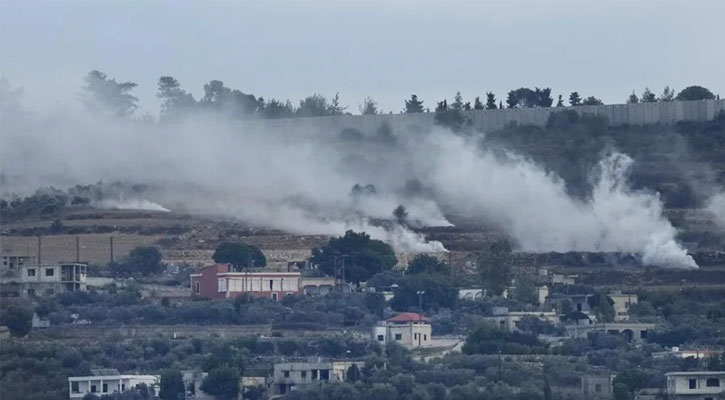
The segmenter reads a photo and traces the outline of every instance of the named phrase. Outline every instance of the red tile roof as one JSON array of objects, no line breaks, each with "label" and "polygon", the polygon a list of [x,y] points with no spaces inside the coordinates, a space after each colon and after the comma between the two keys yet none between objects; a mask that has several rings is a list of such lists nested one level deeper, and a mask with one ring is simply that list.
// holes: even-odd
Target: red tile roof
[{"label": "red tile roof", "polygon": [[428,318],[417,313],[404,312],[387,319],[386,321],[391,322],[408,322],[429,321]]}]

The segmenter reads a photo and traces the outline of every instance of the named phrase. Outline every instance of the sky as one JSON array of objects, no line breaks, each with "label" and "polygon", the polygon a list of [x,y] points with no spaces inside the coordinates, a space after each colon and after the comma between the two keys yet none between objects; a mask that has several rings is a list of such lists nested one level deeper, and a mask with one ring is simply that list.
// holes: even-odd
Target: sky
[{"label": "sky", "polygon": [[475,1],[216,1],[25,1],[0,0],[0,71],[14,87],[24,88],[23,104],[39,111],[51,111],[59,106],[77,107],[82,78],[95,68],[120,81],[132,81],[139,85],[133,92],[140,100],[141,113],[158,114],[160,103],[155,96],[157,78],[168,74],[178,79],[183,88],[200,98],[205,83],[216,78],[232,88],[266,98],[290,99],[294,103],[311,94],[320,93],[331,99],[337,92],[349,112],[356,113],[365,96],[373,98],[384,112],[400,112],[404,99],[415,93],[432,109],[436,102],[460,91],[467,102],[492,90],[501,101],[509,90],[521,87],[551,87],[554,96],[577,90],[583,97],[593,95],[609,103],[623,103],[634,89],[639,95],[645,86],[660,94],[665,84],[677,90],[697,83],[725,96],[725,52],[723,48],[722,18],[725,14],[725,1]]}]

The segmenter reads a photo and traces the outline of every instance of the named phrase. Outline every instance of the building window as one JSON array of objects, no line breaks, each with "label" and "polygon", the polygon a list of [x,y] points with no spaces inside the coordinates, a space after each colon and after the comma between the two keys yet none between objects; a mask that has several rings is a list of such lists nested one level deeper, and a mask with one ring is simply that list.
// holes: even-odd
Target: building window
[{"label": "building window", "polygon": [[312,371],[311,369],[311,378],[314,380],[318,379],[318,371],[317,369],[313,369]]},{"label": "building window", "polygon": [[273,280],[270,280],[269,283],[269,288],[271,292],[273,289]]},{"label": "building window", "polygon": [[306,378],[307,374],[307,371],[301,371],[301,376],[302,378]]},{"label": "building window", "polygon": [[283,373],[285,378],[289,378],[290,374],[290,371],[284,371]]},{"label": "building window", "polygon": [[122,383],[121,386],[121,392],[125,391],[125,383]]},{"label": "building window", "polygon": [[398,341],[402,340],[402,334],[395,334],[395,340]]},{"label": "building window", "polygon": [[377,340],[382,342],[383,340],[384,342],[384,335],[377,335]]},{"label": "building window", "polygon": [[45,271],[45,276],[50,277],[50,276],[54,276],[54,273],[55,269],[53,268],[46,268]]},{"label": "building window", "polygon": [[108,391],[108,387],[107,383],[103,383],[102,387],[102,391],[103,393],[107,393]]},{"label": "building window", "polygon": [[35,289],[27,289],[27,294],[31,296],[35,295]]},{"label": "building window", "polygon": [[30,277],[35,277],[36,275],[36,270],[31,268],[27,270],[27,276]]},{"label": "building window", "polygon": [[695,379],[689,379],[689,389],[696,389],[697,387],[697,380]]},{"label": "building window", "polygon": [[426,341],[427,341],[427,334],[423,336],[423,340]]},{"label": "building window", "polygon": [[91,385],[91,388],[90,389],[91,393],[95,393],[97,392],[97,388],[96,385]]},{"label": "building window", "polygon": [[640,332],[640,338],[642,339],[646,339],[647,337],[647,331],[645,330],[641,331]]},{"label": "building window", "polygon": [[320,370],[320,380],[329,380],[329,373],[330,371],[326,369],[322,370]]},{"label": "building window", "polygon": [[414,340],[418,340],[419,335],[420,334],[416,333],[414,335]]},{"label": "building window", "polygon": [[200,292],[200,282],[195,282],[195,293],[199,294]]},{"label": "building window", "polygon": [[78,393],[80,392],[79,387],[79,382],[73,381],[75,382],[71,382],[71,392],[74,393]]},{"label": "building window", "polygon": [[720,387],[720,383],[719,379],[715,378],[708,378],[706,381],[706,386],[709,387]]}]

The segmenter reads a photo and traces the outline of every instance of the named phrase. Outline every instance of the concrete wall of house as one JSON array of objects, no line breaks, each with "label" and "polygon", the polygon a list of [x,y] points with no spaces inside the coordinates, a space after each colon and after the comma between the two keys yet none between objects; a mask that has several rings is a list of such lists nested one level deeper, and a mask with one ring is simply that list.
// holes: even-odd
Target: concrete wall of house
[{"label": "concrete wall of house", "polygon": [[[470,119],[475,130],[486,132],[500,129],[513,122],[522,125],[544,126],[549,116],[553,112],[564,110],[575,110],[581,114],[595,114],[607,117],[612,126],[652,124],[670,124],[682,121],[701,121],[712,120],[718,112],[725,109],[725,100],[702,100],[700,101],[682,101],[630,104],[567,107],[561,108],[530,108],[464,111],[464,114]],[[324,131],[337,132],[347,128],[355,129],[367,135],[374,135],[383,123],[387,123],[394,129],[429,129],[434,127],[434,113],[365,115],[361,116],[345,115],[330,117],[279,119],[273,120],[251,120],[244,123],[247,129],[280,130],[296,133],[303,133]]]},{"label": "concrete wall of house", "polygon": [[[667,393],[673,395],[684,395],[688,396],[697,395],[715,395],[725,391],[725,374],[699,376],[697,375],[689,376],[685,375],[671,376],[667,376]],[[707,386],[708,379],[718,379],[718,386]],[[690,386],[690,380],[695,380],[695,388],[691,389]]]}]

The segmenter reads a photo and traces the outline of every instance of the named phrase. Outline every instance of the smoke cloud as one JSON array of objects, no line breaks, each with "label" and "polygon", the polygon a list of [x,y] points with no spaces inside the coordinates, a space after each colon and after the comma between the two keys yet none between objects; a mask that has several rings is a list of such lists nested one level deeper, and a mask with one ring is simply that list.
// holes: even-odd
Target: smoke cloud
[{"label": "smoke cloud", "polygon": [[[68,186],[102,180],[119,180],[150,185],[144,199],[126,199],[126,207],[169,209],[231,218],[256,225],[297,233],[339,235],[348,229],[361,230],[390,243],[399,251],[417,252],[446,251],[440,243],[428,241],[402,224],[374,222],[392,219],[392,211],[401,203],[406,209],[408,226],[449,226],[443,210],[488,219],[504,229],[524,251],[612,251],[638,253],[645,264],[679,268],[697,268],[695,262],[675,239],[676,230],[662,214],[663,206],[656,194],[628,189],[625,176],[633,160],[624,154],[612,153],[602,159],[598,169],[591,174],[595,189],[585,202],[568,196],[562,181],[525,158],[496,149],[482,148],[477,142],[440,129],[432,132],[395,132],[395,143],[377,138],[346,138],[335,132],[310,132],[303,134],[264,129],[210,115],[194,115],[178,123],[156,123],[99,119],[65,111],[41,119],[21,112],[3,116],[1,156],[4,194],[25,191],[43,185]],[[105,205],[121,208],[123,202]]]}]

